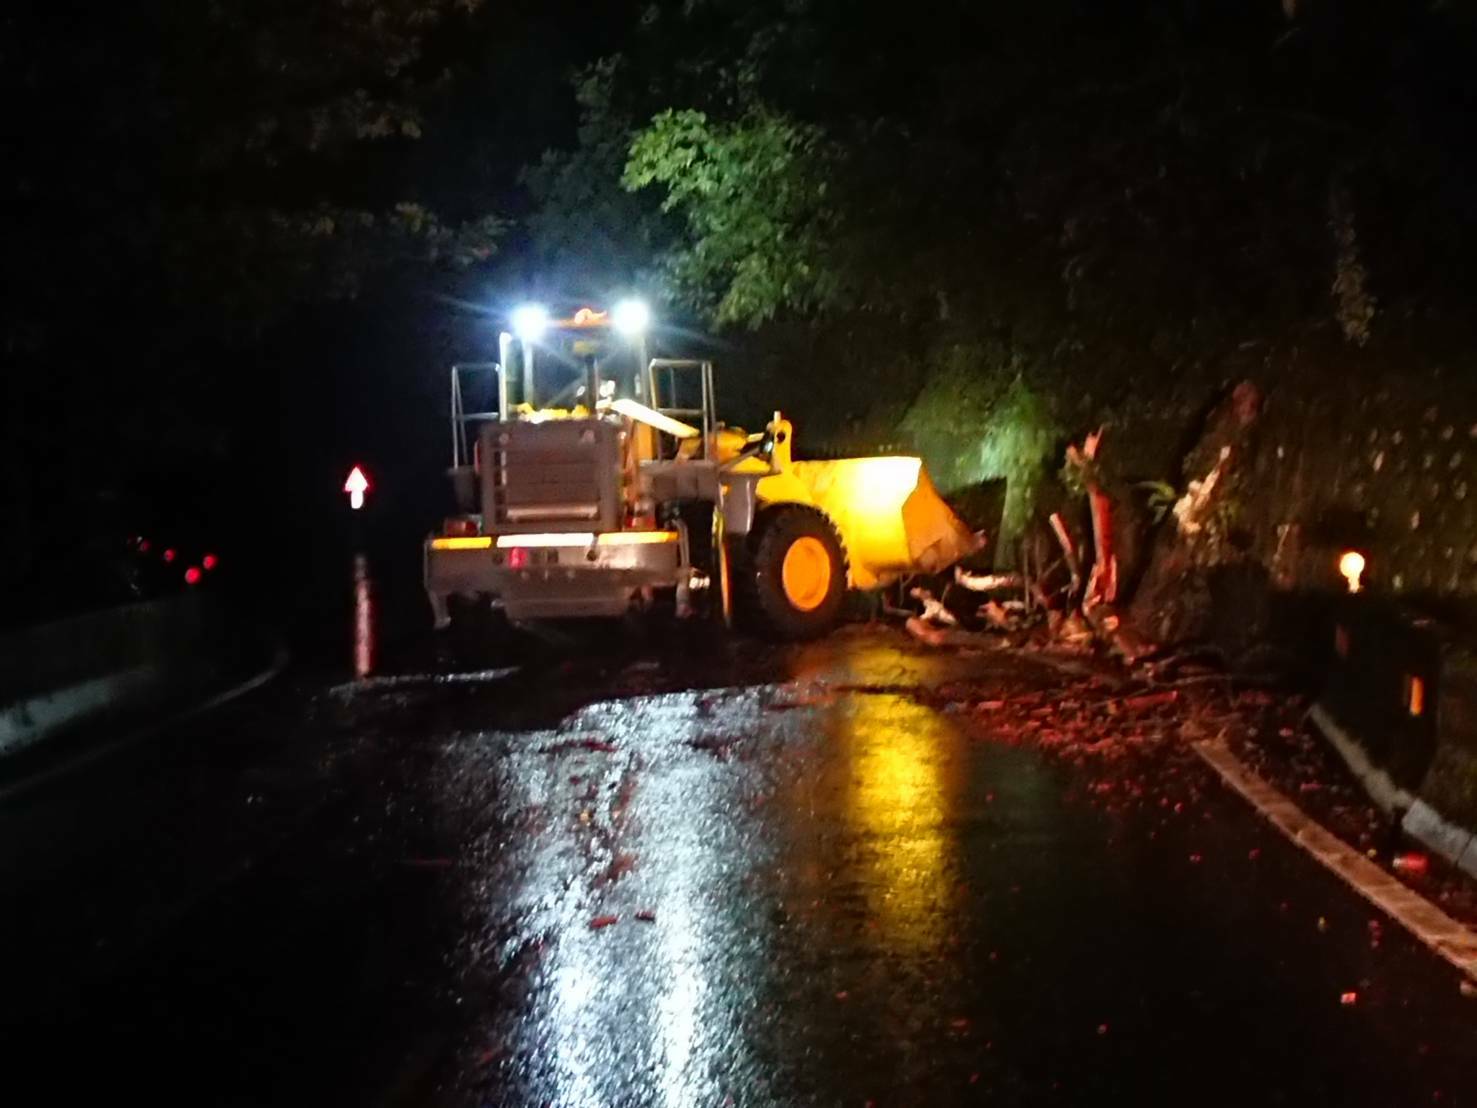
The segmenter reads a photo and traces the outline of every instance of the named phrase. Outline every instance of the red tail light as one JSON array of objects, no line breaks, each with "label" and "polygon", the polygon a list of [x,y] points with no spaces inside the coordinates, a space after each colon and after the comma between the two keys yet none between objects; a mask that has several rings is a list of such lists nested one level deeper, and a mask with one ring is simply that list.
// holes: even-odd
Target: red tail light
[{"label": "red tail light", "polygon": [[218,564],[218,559],[213,553],[206,553],[202,560],[202,568],[208,571],[213,570]]},{"label": "red tail light", "polygon": [[164,561],[167,563],[172,563],[176,557],[176,552],[173,548],[169,548],[164,551],[162,556]]},{"label": "red tail light", "polygon": [[184,579],[187,585],[194,585],[198,584],[202,577],[202,573],[199,567],[191,566],[186,571],[184,575]]},{"label": "red tail light", "polygon": [[514,547],[508,550],[508,564],[510,568],[518,569],[527,566],[529,559],[529,550],[524,547]]}]

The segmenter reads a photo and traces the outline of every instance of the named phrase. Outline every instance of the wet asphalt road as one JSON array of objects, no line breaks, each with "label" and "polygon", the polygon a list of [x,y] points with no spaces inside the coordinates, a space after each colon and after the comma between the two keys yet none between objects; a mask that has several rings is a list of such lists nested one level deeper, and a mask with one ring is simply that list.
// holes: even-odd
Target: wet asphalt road
[{"label": "wet asphalt road", "polygon": [[1477,1001],[1461,997],[1453,972],[1392,929],[1370,943],[1370,909],[1214,785],[1189,755],[1165,753],[1152,770],[1174,795],[1198,798],[1187,810],[1101,804],[1081,767],[974,730],[947,708],[949,682],[968,676],[1003,697],[1058,689],[1064,675],[1023,657],[933,655],[892,631],[851,629],[821,643],[784,649],[688,634],[666,643],[610,637],[563,650],[455,639],[433,647],[420,638],[372,660],[377,671],[410,680],[353,683],[345,665],[304,665],[261,693],[39,788],[0,799],[6,977],[2,1040],[12,1104],[151,1098],[154,1103],[459,1105],[1460,1104],[1477,1102]]}]

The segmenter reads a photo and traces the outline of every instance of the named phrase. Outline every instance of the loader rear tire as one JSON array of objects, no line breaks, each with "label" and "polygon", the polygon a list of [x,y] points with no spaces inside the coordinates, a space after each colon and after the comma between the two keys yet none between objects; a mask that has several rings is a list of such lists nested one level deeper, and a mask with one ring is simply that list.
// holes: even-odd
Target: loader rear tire
[{"label": "loader rear tire", "polygon": [[805,506],[783,506],[760,513],[747,540],[730,546],[735,613],[746,627],[785,640],[812,640],[830,632],[839,620],[845,594],[847,573],[845,557],[836,531],[822,514]]}]

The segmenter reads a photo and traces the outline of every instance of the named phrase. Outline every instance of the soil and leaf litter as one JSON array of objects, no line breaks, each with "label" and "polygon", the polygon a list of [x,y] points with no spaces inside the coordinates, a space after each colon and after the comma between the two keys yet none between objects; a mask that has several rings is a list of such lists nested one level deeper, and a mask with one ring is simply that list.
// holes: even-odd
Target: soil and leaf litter
[{"label": "soil and leaf litter", "polygon": [[1003,695],[989,682],[957,682],[920,695],[963,720],[970,731],[985,740],[1033,746],[1090,774],[1089,797],[1110,811],[1156,807],[1178,816],[1190,811],[1207,790],[1218,788],[1192,751],[1192,743],[1220,739],[1244,762],[1326,828],[1467,925],[1477,925],[1477,883],[1402,834],[1398,820],[1377,807],[1307,717],[1311,698],[1269,675],[1251,681],[1197,661],[1183,667],[1171,661],[1132,670],[1092,660],[1090,675],[1072,675],[1089,662],[1083,642],[1054,639],[1045,622],[993,637],[1000,646],[984,646],[972,632],[943,631],[912,616],[908,631],[925,643],[971,653],[1011,648],[1063,670],[1063,683],[1050,690]]}]

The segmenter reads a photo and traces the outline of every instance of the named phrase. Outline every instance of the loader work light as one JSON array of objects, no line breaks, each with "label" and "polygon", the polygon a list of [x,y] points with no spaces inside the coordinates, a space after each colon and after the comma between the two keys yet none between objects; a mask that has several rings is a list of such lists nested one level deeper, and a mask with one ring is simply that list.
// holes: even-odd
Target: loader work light
[{"label": "loader work light", "polygon": [[613,320],[616,330],[625,336],[636,336],[645,332],[650,323],[650,310],[645,302],[635,299],[628,299],[622,301],[615,306],[613,313]]},{"label": "loader work light", "polygon": [[546,332],[549,322],[549,316],[547,310],[541,306],[529,304],[521,306],[512,312],[511,321],[514,332],[523,343],[531,343],[539,341]]}]

